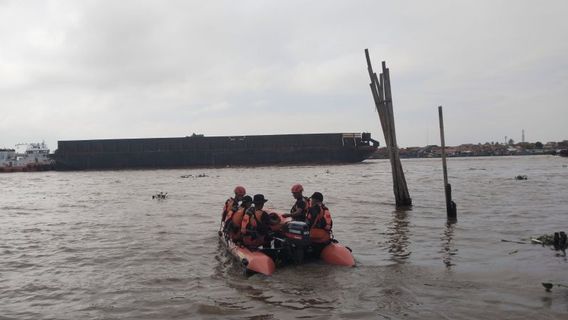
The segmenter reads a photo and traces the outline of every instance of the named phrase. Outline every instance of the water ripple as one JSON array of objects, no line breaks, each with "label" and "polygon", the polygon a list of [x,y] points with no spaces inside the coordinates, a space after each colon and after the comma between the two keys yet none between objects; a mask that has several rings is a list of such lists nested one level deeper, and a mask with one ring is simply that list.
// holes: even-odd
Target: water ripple
[{"label": "water ripple", "polygon": [[[501,158],[451,159],[448,164],[459,220],[457,224],[446,224],[440,164],[438,159],[403,160],[403,164],[414,205],[411,210],[398,211],[394,209],[389,162],[380,160],[353,165],[167,170],[147,170],[88,172],[53,172],[2,176],[4,185],[10,186],[10,192],[2,192],[0,238],[0,319],[174,319],[207,318],[276,319],[463,318],[469,314],[479,318],[564,318],[568,310],[565,292],[559,289],[546,294],[539,285],[543,281],[564,283],[567,261],[543,247],[504,242],[567,229],[565,215],[568,202],[562,195],[568,191],[568,170],[562,167],[564,159],[551,157],[505,157]],[[267,204],[276,211],[287,212],[293,201],[288,189],[296,182],[302,182],[307,192],[321,191],[333,214],[335,237],[353,249],[358,266],[354,268],[334,267],[318,262],[278,269],[271,278],[258,275],[246,278],[241,268],[220,244],[216,234],[223,202],[237,184],[245,184],[250,194],[263,193],[271,200]],[[162,191],[171,196],[165,201],[152,200],[151,195]],[[512,178],[519,174],[527,174],[530,180],[519,182]],[[197,176],[204,173],[209,177],[183,180],[179,176]]]}]

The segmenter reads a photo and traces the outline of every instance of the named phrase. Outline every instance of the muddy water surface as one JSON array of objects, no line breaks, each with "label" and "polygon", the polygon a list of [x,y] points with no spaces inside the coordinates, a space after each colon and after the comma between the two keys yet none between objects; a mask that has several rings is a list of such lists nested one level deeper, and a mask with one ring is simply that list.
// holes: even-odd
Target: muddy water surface
[{"label": "muddy water surface", "polygon": [[[568,230],[568,159],[549,156],[473,158],[450,159],[448,166],[459,218],[456,225],[446,225],[440,161],[435,159],[404,160],[403,164],[415,206],[409,211],[395,211],[389,162],[376,160],[353,165],[132,171],[20,173],[0,175],[0,319],[212,319],[225,318],[248,319],[506,319],[563,319],[568,317],[568,288],[557,287],[546,293],[540,282],[568,284],[568,261],[548,248],[502,240],[520,241],[534,235]],[[239,266],[225,252],[216,237],[222,204],[237,183],[245,185],[250,193],[264,193],[273,209],[284,212],[293,204],[288,188],[295,182],[303,183],[307,192],[321,191],[332,212],[336,238],[353,249],[358,265],[354,268],[335,267],[317,263],[281,268],[271,277],[256,275],[245,279]],[[151,194],[168,191],[169,199],[162,201],[153,200]],[[517,181],[512,178],[518,174],[528,175],[527,181]]]}]

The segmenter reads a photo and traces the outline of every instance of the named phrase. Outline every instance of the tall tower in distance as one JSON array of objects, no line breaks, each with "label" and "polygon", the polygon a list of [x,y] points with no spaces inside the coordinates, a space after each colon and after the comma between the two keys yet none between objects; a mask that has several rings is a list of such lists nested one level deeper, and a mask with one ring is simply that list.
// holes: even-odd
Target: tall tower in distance
[{"label": "tall tower in distance", "polygon": [[522,141],[524,144],[525,140],[525,132],[523,128],[522,130]]}]

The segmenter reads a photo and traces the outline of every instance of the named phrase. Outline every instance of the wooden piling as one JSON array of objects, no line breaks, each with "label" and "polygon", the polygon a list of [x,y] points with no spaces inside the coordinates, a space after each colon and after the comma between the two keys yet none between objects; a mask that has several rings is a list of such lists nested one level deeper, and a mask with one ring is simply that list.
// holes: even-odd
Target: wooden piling
[{"label": "wooden piling", "polygon": [[442,106],[438,106],[439,116],[440,134],[441,140],[442,158],[442,162],[444,183],[444,187],[446,204],[447,214],[447,218],[449,221],[453,221],[457,220],[457,211],[456,204],[453,200],[452,202],[451,186],[448,182],[447,169],[446,155],[445,150],[445,143],[444,128],[443,117]]},{"label": "wooden piling", "polygon": [[390,83],[390,73],[384,61],[382,63],[382,73],[378,76],[373,70],[368,50],[365,48],[365,52],[369,76],[371,81],[370,86],[375,104],[378,113],[386,144],[392,169],[393,183],[393,190],[397,207],[407,207],[412,205],[412,201],[410,197],[400,159],[397,143],[395,129],[392,99],[392,93]]}]

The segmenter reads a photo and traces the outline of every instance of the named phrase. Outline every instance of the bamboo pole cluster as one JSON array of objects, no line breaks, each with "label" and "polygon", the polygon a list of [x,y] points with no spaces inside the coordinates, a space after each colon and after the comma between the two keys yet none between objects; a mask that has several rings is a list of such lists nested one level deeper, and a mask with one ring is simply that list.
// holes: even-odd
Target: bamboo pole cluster
[{"label": "bamboo pole cluster", "polygon": [[395,128],[389,70],[386,66],[385,60],[382,63],[382,72],[378,76],[373,70],[368,50],[365,48],[365,52],[370,80],[371,80],[370,87],[378,114],[383,132],[392,169],[393,183],[393,189],[397,207],[405,207],[413,205],[409,194],[399,154],[396,137]]}]

